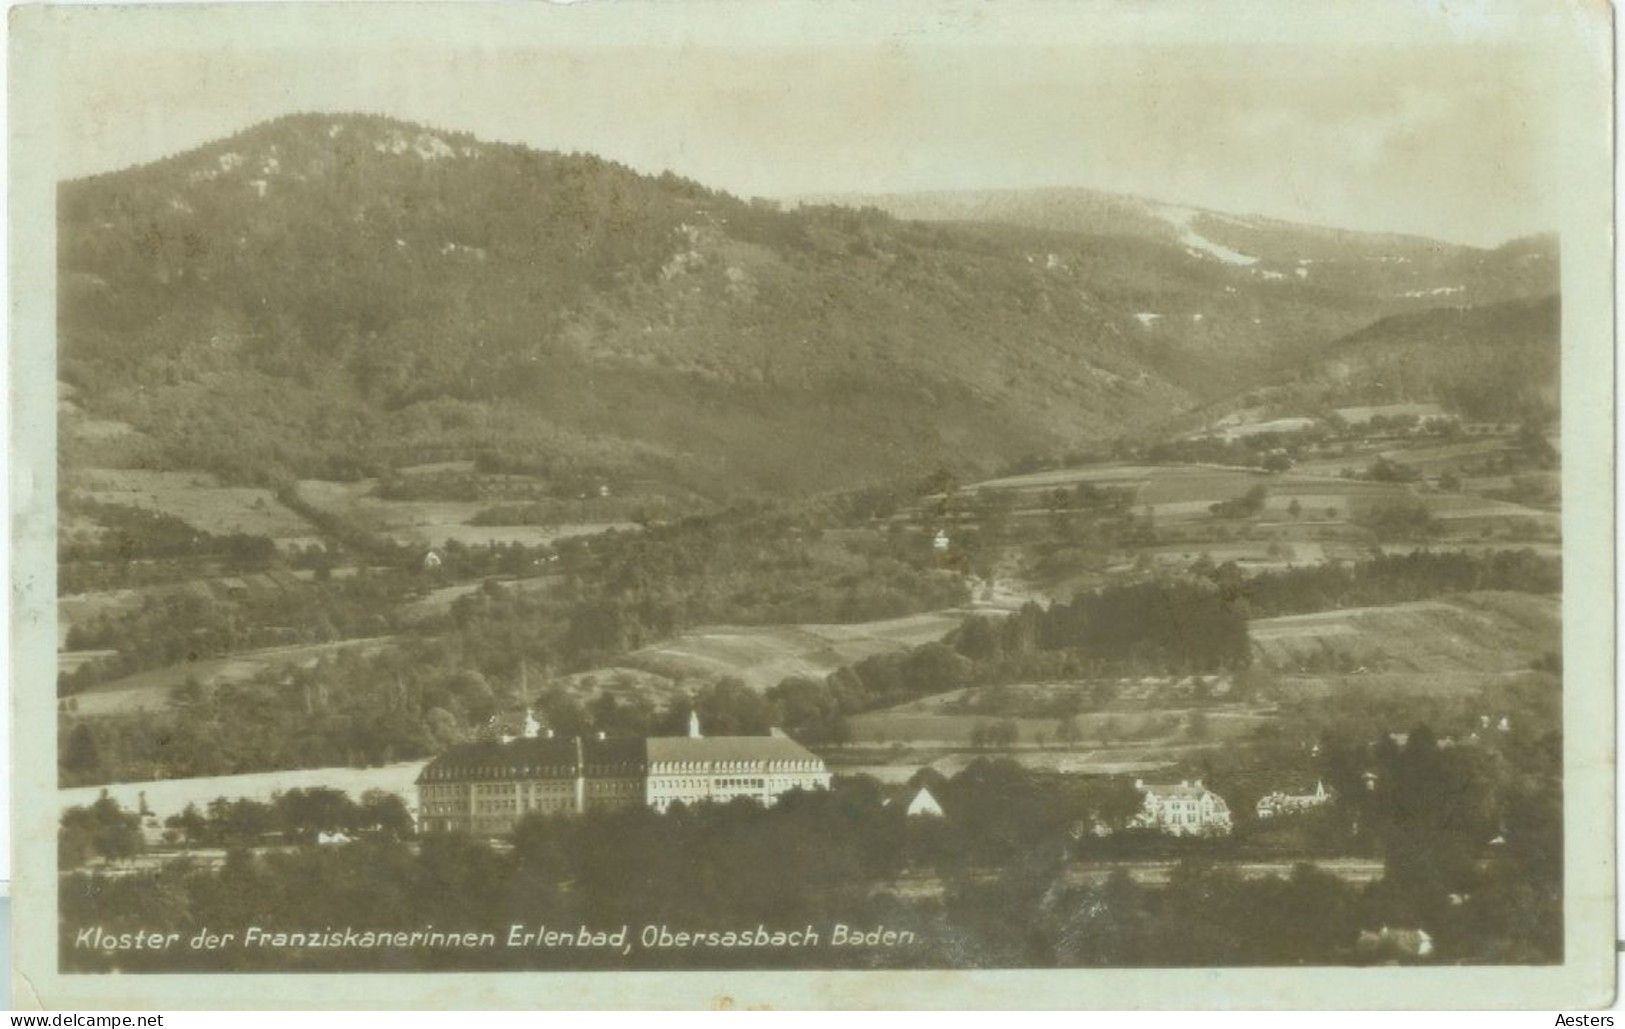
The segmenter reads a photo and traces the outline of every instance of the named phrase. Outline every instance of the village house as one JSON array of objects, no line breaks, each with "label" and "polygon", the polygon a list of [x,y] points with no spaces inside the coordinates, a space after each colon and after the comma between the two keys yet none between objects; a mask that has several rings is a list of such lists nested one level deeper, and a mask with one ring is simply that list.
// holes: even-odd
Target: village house
[{"label": "village house", "polygon": [[1136,780],[1135,787],[1142,792],[1144,807],[1129,823],[1129,828],[1149,828],[1170,836],[1199,836],[1228,835],[1232,829],[1230,810],[1224,799],[1205,787],[1201,780],[1182,782],[1178,784],[1147,784],[1142,780]]},{"label": "village house", "polygon": [[1319,807],[1330,802],[1334,796],[1324,787],[1323,782],[1317,781],[1316,787],[1312,792],[1301,794],[1288,794],[1282,791],[1275,791],[1259,799],[1255,807],[1256,816],[1260,819],[1269,819],[1277,816],[1293,814]]},{"label": "village house", "polygon": [[775,728],[766,736],[703,737],[697,716],[691,715],[688,736],[617,739],[590,737],[555,738],[527,716],[523,736],[454,746],[428,763],[418,777],[418,827],[423,832],[463,831],[479,835],[505,835],[527,814],[582,814],[644,805],[662,812],[675,803],[726,802],[745,796],[769,807],[792,789],[828,789],[831,777],[822,759]]}]

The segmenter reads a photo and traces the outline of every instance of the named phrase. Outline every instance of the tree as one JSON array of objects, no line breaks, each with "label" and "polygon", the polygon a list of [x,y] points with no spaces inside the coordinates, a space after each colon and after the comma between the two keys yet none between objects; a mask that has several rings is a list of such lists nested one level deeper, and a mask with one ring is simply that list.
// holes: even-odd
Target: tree
[{"label": "tree", "polygon": [[83,779],[95,777],[101,770],[101,757],[100,748],[94,733],[87,722],[80,722],[71,731],[63,749],[62,764],[65,770],[76,774]]},{"label": "tree", "polygon": [[1192,739],[1199,740],[1207,739],[1209,732],[1209,725],[1207,712],[1200,710],[1193,710],[1188,714],[1185,728],[1187,736]]},{"label": "tree", "polygon": [[1144,798],[1140,791],[1128,780],[1118,776],[1112,776],[1091,785],[1087,798],[1091,813],[1102,824],[1115,831],[1123,828],[1144,809]]},{"label": "tree", "polygon": [[1082,732],[1080,724],[1076,716],[1058,719],[1055,732],[1055,737],[1058,742],[1066,744],[1073,744],[1082,739]]},{"label": "tree", "polygon": [[118,861],[132,856],[144,849],[139,816],[123,810],[119,804],[105,793],[88,807],[73,807],[64,812],[59,823],[59,863],[62,868],[76,868],[92,857],[100,857],[109,861]]},{"label": "tree", "polygon": [[187,845],[196,845],[208,840],[208,822],[195,803],[188,803],[181,813],[165,818],[165,826],[178,832]]},{"label": "tree", "polygon": [[292,789],[273,798],[272,808],[283,831],[292,836],[313,839],[320,833],[357,828],[359,821],[356,805],[344,792],[326,787],[315,787],[307,789]]},{"label": "tree", "polygon": [[362,794],[356,817],[357,828],[377,831],[398,839],[409,837],[414,831],[413,820],[403,800],[396,794],[385,790],[371,789]]}]

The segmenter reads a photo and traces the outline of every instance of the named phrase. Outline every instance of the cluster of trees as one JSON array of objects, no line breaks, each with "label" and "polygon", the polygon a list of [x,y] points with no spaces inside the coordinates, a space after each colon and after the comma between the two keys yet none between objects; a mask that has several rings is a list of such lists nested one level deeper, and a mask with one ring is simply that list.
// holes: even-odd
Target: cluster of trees
[{"label": "cluster of trees", "polygon": [[135,856],[145,848],[139,813],[125,812],[115,800],[104,795],[90,805],[71,807],[62,813],[58,831],[58,866],[62,871],[77,868],[94,858],[115,861]]},{"label": "cluster of trees", "polygon": [[1259,513],[1263,508],[1269,492],[1263,484],[1251,486],[1242,496],[1211,504],[1209,510],[1216,518],[1229,519],[1249,518]]},{"label": "cluster of trees", "polygon": [[1420,471],[1413,466],[1389,459],[1385,456],[1380,456],[1373,462],[1359,476],[1344,476],[1352,478],[1356,477],[1376,482],[1397,483],[1411,483],[1419,481],[1422,477]]},{"label": "cluster of trees", "polygon": [[1405,498],[1389,502],[1377,504],[1356,518],[1357,523],[1370,530],[1377,540],[1385,542],[1412,542],[1425,541],[1440,534],[1441,526],[1424,501],[1413,498]]},{"label": "cluster of trees", "polygon": [[[393,839],[406,839],[414,833],[413,820],[401,797],[383,790],[368,790],[356,801],[337,788],[316,787],[278,792],[269,803],[246,798],[216,798],[200,810],[195,803],[164,819],[161,840],[166,847],[254,848],[277,843],[313,843],[323,834],[384,834]],[[140,812],[126,812],[117,801],[105,793],[90,805],[71,807],[62,813],[58,831],[59,870],[77,869],[94,858],[115,863],[136,856],[149,848]]]},{"label": "cluster of trees", "polygon": [[927,643],[903,653],[878,655],[847,665],[820,681],[803,677],[789,677],[766,693],[785,726],[811,739],[842,740],[845,716],[963,687],[999,683],[1149,674],[1191,674],[1241,670],[1252,661],[1244,614],[1211,582],[1160,581],[1140,584],[1110,586],[1046,608],[1032,602],[1004,619],[972,616],[944,641]]},{"label": "cluster of trees", "polygon": [[262,845],[269,839],[293,843],[314,843],[322,833],[354,835],[381,833],[402,840],[414,833],[412,817],[400,796],[383,790],[367,790],[357,800],[340,790],[324,787],[294,788],[275,795],[270,803],[244,798],[216,798],[201,809],[190,803],[181,813],[165,818],[164,825],[172,843],[193,847],[238,847]]},{"label": "cluster of trees", "polygon": [[1213,580],[1229,600],[1241,606],[1247,617],[1266,617],[1351,607],[1379,606],[1427,599],[1445,594],[1484,590],[1500,590],[1547,594],[1560,593],[1562,586],[1561,559],[1524,548],[1476,552],[1416,550],[1406,554],[1375,554],[1364,560],[1288,568],[1242,577],[1232,563],[1197,570]]},{"label": "cluster of trees", "polygon": [[1295,456],[1303,449],[1317,445],[1330,435],[1329,427],[1318,423],[1299,430],[1284,432],[1261,432],[1233,437],[1203,436],[1177,438],[1159,441],[1142,448],[1144,460],[1160,464],[1214,464],[1230,466],[1257,468],[1267,471],[1283,471],[1291,467]]},{"label": "cluster of trees", "polygon": [[60,497],[61,516],[84,518],[101,527],[94,533],[62,532],[58,545],[58,592],[65,593],[124,587],[154,581],[151,567],[157,565],[180,570],[173,578],[206,566],[230,574],[263,570],[277,561],[275,542],[267,537],[244,533],[216,534],[201,530],[170,514],[147,508],[101,501],[67,492]]},{"label": "cluster of trees", "polygon": [[399,605],[409,596],[414,584],[396,572],[374,573],[362,567],[354,576],[317,584],[284,581],[280,587],[259,587],[226,597],[208,586],[158,591],[145,595],[137,606],[78,622],[71,627],[64,642],[68,650],[111,650],[112,655],[91,660],[59,676],[59,696],[69,696],[92,685],[145,669],[215,657],[248,649],[282,645],[330,643],[346,639],[386,635],[401,628]]},{"label": "cluster of trees", "polygon": [[1325,374],[1325,396],[1353,405],[1435,400],[1473,420],[1508,423],[1549,420],[1558,409],[1560,298],[1554,293],[1535,299],[1457,308],[1440,308],[1389,317],[1345,338],[1321,356],[1326,368],[1337,368],[1336,375]]},{"label": "cluster of trees", "polygon": [[212,557],[235,569],[261,568],[275,556],[274,544],[266,537],[240,533],[214,534],[196,528],[176,516],[155,509],[102,501],[68,492],[61,497],[61,514],[86,518],[97,523],[103,530],[91,535],[65,534],[59,544],[58,558],[62,563]]}]

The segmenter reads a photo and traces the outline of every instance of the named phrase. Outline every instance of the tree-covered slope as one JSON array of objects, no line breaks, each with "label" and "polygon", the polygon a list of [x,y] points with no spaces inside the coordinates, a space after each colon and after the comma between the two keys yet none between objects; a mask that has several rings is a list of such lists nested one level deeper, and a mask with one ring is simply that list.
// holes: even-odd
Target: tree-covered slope
[{"label": "tree-covered slope", "polygon": [[1253,380],[1288,358],[1366,324],[1388,309],[1359,291],[1321,289],[1309,275],[1269,277],[1145,236],[901,221],[873,209],[778,206],[738,199],[673,176],[648,177],[590,155],[546,153],[370,116],[303,115],[283,118],[155,164],[63,184],[60,190],[60,371],[86,412],[134,425],[141,443],[124,460],[212,470],[237,480],[356,476],[427,461],[466,458],[558,477],[590,475],[661,481],[711,495],[740,490],[802,491],[949,466],[974,469],[1119,433]]}]

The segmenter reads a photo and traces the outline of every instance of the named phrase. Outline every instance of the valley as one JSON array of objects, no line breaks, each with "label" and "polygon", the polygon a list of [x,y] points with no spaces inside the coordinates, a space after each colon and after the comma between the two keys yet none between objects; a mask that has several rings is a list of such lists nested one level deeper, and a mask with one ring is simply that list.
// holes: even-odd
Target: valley
[{"label": "valley", "polygon": [[[818,893],[921,905],[990,900],[1027,862],[1062,861],[1056,889],[1180,893],[1214,860],[1234,889],[1312,888],[1382,909],[1392,854],[1443,838],[1461,876],[1492,868],[1503,845],[1535,863],[1549,840],[1527,807],[1560,786],[1546,760],[1561,742],[1562,534],[1556,241],[1539,236],[1492,249],[1317,228],[1082,190],[779,202],[736,198],[672,175],[650,177],[590,155],[546,153],[371,116],[287,117],[155,164],[62,184],[57,778],[65,820],[113,806],[139,812],[148,858],[97,853],[94,833],[76,838],[82,867],[139,881],[191,852],[221,875],[234,848],[294,868],[318,847],[399,837],[401,861],[530,861],[571,897],[608,873],[563,844],[611,823],[528,822],[490,845],[420,833],[418,775],[434,758],[532,733],[579,741],[789,736],[832,786],[780,806],[698,804],[659,823],[702,851],[752,818],[797,843],[756,864],[838,853]],[[1202,832],[1144,814],[1159,796],[1206,798]],[[1445,799],[1442,829],[1403,800],[1412,787]]]}]

